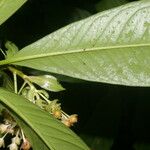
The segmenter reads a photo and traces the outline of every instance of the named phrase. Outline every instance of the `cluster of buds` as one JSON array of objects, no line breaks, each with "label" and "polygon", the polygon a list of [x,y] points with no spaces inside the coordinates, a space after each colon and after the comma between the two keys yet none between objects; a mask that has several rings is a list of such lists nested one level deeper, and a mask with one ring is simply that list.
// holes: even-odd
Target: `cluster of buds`
[{"label": "cluster of buds", "polygon": [[[58,119],[64,124],[68,127],[70,127],[74,125],[74,123],[76,123],[78,119],[77,114],[70,115],[70,116],[64,112],[61,108],[61,104],[57,102],[59,101],[57,100],[50,100],[49,97],[49,93],[46,91],[57,92],[64,90],[64,89],[54,76],[50,75],[34,76],[28,76],[26,75],[22,72],[10,66],[7,68],[13,73],[14,81],[14,92],[17,94],[24,96],[25,98],[51,114],[56,118]],[[11,133],[11,142],[7,147],[11,150],[27,150],[31,149],[31,145],[27,138],[25,136],[23,131],[18,125],[8,111],[4,109],[2,112],[2,115],[4,119],[2,123],[0,123],[0,133],[2,136],[0,139],[0,148],[4,148],[6,147],[5,142],[6,136]],[[6,55],[3,53],[6,58],[11,57],[18,51],[18,49],[13,43],[9,42],[7,42],[5,46],[8,50],[6,53]],[[21,77],[24,81],[23,85],[21,86],[19,90],[18,89],[17,80],[17,76]],[[35,86],[41,87],[43,89],[38,90]]]},{"label": "cluster of buds", "polygon": [[70,115],[70,116],[64,112],[61,108],[61,104],[57,102],[59,101],[57,100],[52,100],[54,101],[50,101],[49,104],[45,105],[44,109],[49,112],[56,118],[60,120],[62,120],[60,121],[68,127],[70,127],[74,125],[74,123],[76,123],[78,119],[77,116],[77,114]]},{"label": "cluster of buds", "polygon": [[75,122],[76,123],[78,120],[77,116],[78,118],[77,114],[70,115],[70,116],[63,112],[62,111],[62,116],[61,121],[62,123],[69,127],[73,126]]},{"label": "cluster of buds", "polygon": [[19,148],[23,150],[29,150],[31,147],[31,145],[25,136],[23,132],[11,116],[6,110],[3,110],[2,114],[4,118],[3,123],[0,124],[0,133],[2,136],[0,139],[0,148],[5,148],[5,140],[7,135],[10,134],[12,138],[11,139],[11,143],[7,146],[9,149],[10,150],[19,150]]},{"label": "cluster of buds", "polygon": [[[60,120],[62,123],[68,127],[72,126],[77,122],[78,118],[77,114],[70,115],[70,116],[63,111],[61,107],[61,105],[57,99],[53,100],[50,100],[48,91],[56,92],[64,90],[64,89],[57,80],[56,78],[50,75],[36,76],[28,76],[26,75],[22,72],[12,67],[9,67],[9,70],[13,73],[14,79],[14,87],[15,93],[21,95],[42,109],[48,112],[56,118]],[[22,129],[19,127],[15,121],[7,111],[3,111],[6,112],[3,114],[4,120],[2,124],[0,124],[0,132],[3,136],[0,139],[0,148],[5,146],[5,138],[7,134],[11,134],[12,135],[11,144],[7,147],[11,150],[18,150],[20,147],[20,150],[28,150],[32,147],[30,143],[25,136]],[[23,85],[21,86],[19,90],[18,91],[17,82],[17,75],[21,77],[24,81]],[[38,88],[41,87],[41,89]]]},{"label": "cluster of buds", "polygon": [[[54,92],[58,92],[64,90],[65,90],[54,76],[50,75],[32,76],[28,76],[26,75],[22,72],[12,67],[9,67],[9,70],[13,73],[15,80],[13,81],[16,81],[17,80],[16,75],[20,76],[24,81],[24,82],[19,91],[18,91],[16,86],[15,88],[15,93],[23,96],[28,100],[37,105],[41,108],[47,111],[51,114],[56,118],[58,119],[67,126],[70,127],[74,125],[77,121],[77,116],[78,115],[74,114],[70,116],[63,111],[62,111],[60,102],[59,104],[58,101],[59,100],[50,100],[48,91]],[[39,90],[36,88],[37,86],[43,88]],[[13,85],[17,85],[17,82],[16,84]]]},{"label": "cluster of buds", "polygon": [[[51,114],[56,118],[58,119],[67,126],[70,127],[74,125],[77,121],[77,116],[78,115],[74,114],[70,116],[65,113],[61,108],[61,104],[59,103],[57,99],[51,100],[50,101],[49,94],[46,90],[47,90],[51,91],[56,92],[64,90],[64,89],[59,83],[56,78],[50,75],[38,76],[28,76],[24,75],[24,79],[26,80],[26,87],[23,83],[24,86],[21,89],[19,93],[20,94],[33,103],[37,105],[41,108],[45,110]],[[38,90],[34,84],[38,85],[38,86],[42,87],[42,89]]]},{"label": "cluster of buds", "polygon": [[48,95],[47,91],[43,90],[38,90],[34,87],[36,86],[30,85],[30,86],[26,86],[22,91],[21,94],[25,97],[30,101],[37,105],[41,108],[53,115],[54,117],[60,120],[64,124],[68,127],[70,127],[74,125],[77,121],[77,116],[76,114],[70,115],[70,116],[63,111],[62,112],[61,105],[57,99],[51,100],[49,100],[49,93]]}]

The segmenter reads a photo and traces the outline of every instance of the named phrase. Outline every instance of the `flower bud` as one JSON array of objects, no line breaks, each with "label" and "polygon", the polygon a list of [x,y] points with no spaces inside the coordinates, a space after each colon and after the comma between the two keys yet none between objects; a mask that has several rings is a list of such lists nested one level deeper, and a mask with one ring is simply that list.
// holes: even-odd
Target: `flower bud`
[{"label": "flower bud", "polygon": [[69,117],[69,122],[72,124],[76,123],[78,121],[77,114],[74,114]]},{"label": "flower bud", "polygon": [[7,132],[8,126],[10,125],[0,124],[0,133],[4,133]]},{"label": "flower bud", "polygon": [[31,144],[30,143],[26,138],[25,140],[22,144],[20,148],[21,149],[25,150],[29,150],[31,148]]},{"label": "flower bud", "polygon": [[20,145],[21,140],[20,139],[17,135],[16,137],[12,138],[12,143],[14,143],[18,145]]},{"label": "flower bud", "polygon": [[16,143],[12,143],[8,146],[10,150],[18,150],[18,147]]},{"label": "flower bud", "polygon": [[41,99],[37,99],[35,102],[36,105],[42,108],[45,106],[44,101]]},{"label": "flower bud", "polygon": [[3,147],[4,149],[5,145],[4,138],[0,138],[0,148]]},{"label": "flower bud", "polygon": [[14,129],[12,128],[7,128],[6,132],[12,134],[13,136],[14,132]]},{"label": "flower bud", "polygon": [[60,111],[61,109],[61,104],[57,102],[59,101],[56,99],[52,101],[47,105],[45,106],[45,110],[51,113],[52,113],[56,111]]},{"label": "flower bud", "polygon": [[71,127],[72,125],[67,118],[66,120],[62,120],[61,122],[68,127]]},{"label": "flower bud", "polygon": [[53,112],[53,116],[58,119],[62,119],[61,118],[62,115],[60,110],[57,110]]}]

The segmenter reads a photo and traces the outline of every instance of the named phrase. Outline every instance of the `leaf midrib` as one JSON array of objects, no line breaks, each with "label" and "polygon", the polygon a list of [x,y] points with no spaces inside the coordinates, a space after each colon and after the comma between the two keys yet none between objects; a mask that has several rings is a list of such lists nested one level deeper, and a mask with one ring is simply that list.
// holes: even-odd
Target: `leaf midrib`
[{"label": "leaf midrib", "polygon": [[[43,139],[45,139],[41,133],[39,132],[38,131],[35,126],[35,125],[30,123],[30,119],[29,119],[24,115],[22,111],[18,113],[17,112],[16,107],[10,103],[8,100],[7,103],[4,103],[2,100],[1,103],[2,103],[10,110],[16,113],[16,115],[20,117],[22,121],[28,125],[33,131],[43,142],[47,147],[52,149],[54,150],[56,149],[52,146],[54,145],[48,145],[50,144],[46,142],[48,141]],[[83,149],[83,147],[81,147],[78,145],[69,141],[69,142],[63,139],[55,137],[53,137],[54,138],[62,141],[67,142],[76,146],[80,148],[81,149]],[[49,127],[54,129],[57,130],[58,130],[58,129],[51,126]],[[62,132],[71,136],[70,134],[63,131],[60,132]],[[52,135],[51,137],[49,134],[49,138],[50,136],[52,139]],[[1,87],[0,90],[3,90]],[[5,98],[5,97],[6,96],[2,97]]]},{"label": "leaf midrib", "polygon": [[86,48],[70,50],[65,51],[53,52],[38,54],[30,55],[22,57],[23,56],[19,57],[17,55],[17,57],[13,59],[13,58],[0,61],[0,65],[4,65],[12,63],[14,63],[26,60],[35,59],[44,57],[57,56],[62,55],[73,54],[80,53],[85,52],[83,53],[96,51],[103,50],[119,49],[126,48],[146,47],[150,46],[150,43],[139,43],[141,44],[136,44],[122,45],[108,46],[102,47],[98,47]]}]

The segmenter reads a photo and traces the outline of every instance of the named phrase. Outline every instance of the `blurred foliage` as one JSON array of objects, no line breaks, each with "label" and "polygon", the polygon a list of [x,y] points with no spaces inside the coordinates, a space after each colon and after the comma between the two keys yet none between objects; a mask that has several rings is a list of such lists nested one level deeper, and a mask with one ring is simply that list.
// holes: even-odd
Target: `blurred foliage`
[{"label": "blurred foliage", "polygon": [[97,8],[95,9],[99,12],[105,10],[110,9],[114,7],[120,6],[124,4],[128,3],[128,0],[102,0],[98,2],[95,7]]},{"label": "blurred foliage", "polygon": [[136,150],[149,150],[150,148],[150,144],[144,143],[138,143],[140,144],[136,144],[135,147]]},{"label": "blurred foliage", "polygon": [[81,135],[82,139],[86,142],[91,149],[92,150],[110,150],[111,146],[113,142],[113,140],[112,139],[108,139],[104,138],[91,136],[87,135]]}]

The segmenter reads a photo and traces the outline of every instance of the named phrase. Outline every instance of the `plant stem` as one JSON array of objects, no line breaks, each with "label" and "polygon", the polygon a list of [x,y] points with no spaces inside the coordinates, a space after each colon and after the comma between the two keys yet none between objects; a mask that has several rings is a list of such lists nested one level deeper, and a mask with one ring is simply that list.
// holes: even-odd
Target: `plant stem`
[{"label": "plant stem", "polygon": [[24,82],[18,93],[19,94],[20,94],[26,83],[30,84],[28,85],[32,87],[33,86],[28,80],[28,76],[26,75],[22,72],[11,66],[8,66],[8,69],[13,73],[14,81],[14,85],[15,93],[17,93],[17,76],[16,75],[20,76],[24,81]]},{"label": "plant stem", "polygon": [[[15,93],[17,94],[18,93],[17,84],[17,75],[24,79],[26,78],[26,75],[24,74],[20,71],[10,66],[7,68],[13,73],[14,81],[14,85]],[[21,90],[22,90],[22,89],[21,88]],[[20,93],[20,90],[19,91]]]},{"label": "plant stem", "polygon": [[61,110],[62,114],[67,118],[69,118],[69,115],[65,113],[65,112]]},{"label": "plant stem", "polygon": [[22,72],[13,67],[9,66],[8,68],[11,72],[16,74],[21,77],[21,78],[26,79],[29,77],[27,76]]},{"label": "plant stem", "polygon": [[7,131],[3,136],[2,138],[5,138],[8,133]]},{"label": "plant stem", "polygon": [[0,47],[0,50],[4,56],[5,58],[6,56],[6,55],[2,49]]},{"label": "plant stem", "polygon": [[18,90],[17,89],[17,77],[16,73],[13,73],[14,83],[14,88],[16,95],[17,93]]},{"label": "plant stem", "polygon": [[19,90],[18,94],[20,94],[22,90],[25,86],[27,83],[25,80],[24,82]]},{"label": "plant stem", "polygon": [[51,101],[46,98],[43,94],[39,93],[38,94],[49,104]]},{"label": "plant stem", "polygon": [[23,130],[21,128],[21,131],[23,142],[25,142],[25,136]]}]

